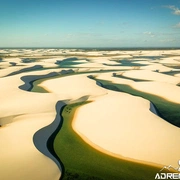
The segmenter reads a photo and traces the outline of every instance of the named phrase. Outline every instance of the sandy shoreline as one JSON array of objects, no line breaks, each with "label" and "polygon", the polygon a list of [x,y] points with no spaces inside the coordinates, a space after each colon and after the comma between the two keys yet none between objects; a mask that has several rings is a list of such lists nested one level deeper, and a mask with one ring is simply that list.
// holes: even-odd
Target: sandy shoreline
[{"label": "sandy shoreline", "polygon": [[[111,93],[104,97],[104,96],[91,103],[78,108],[77,112],[74,118],[73,128],[84,140],[92,145],[96,148],[100,146],[101,150],[105,149],[104,153],[111,152],[113,156],[117,156],[121,157],[130,158],[137,160],[143,161],[149,164],[157,164],[161,165],[166,164],[170,164],[176,165],[178,159],[180,155],[178,149],[173,149],[173,145],[177,147],[180,145],[177,139],[180,134],[179,128],[172,125],[163,120],[159,117],[153,114],[149,110],[150,104],[142,99],[138,98],[139,99],[132,97],[127,97],[124,95],[120,95],[116,93]],[[176,137],[176,141],[172,143],[173,137]],[[108,107],[110,103],[113,108]],[[118,111],[120,107],[121,111]],[[128,103],[131,102],[131,105]],[[171,154],[171,157],[168,155]]]},{"label": "sandy shoreline", "polygon": [[[56,114],[55,107],[56,102],[60,98],[55,95],[51,94],[44,94],[27,92],[18,88],[24,82],[20,79],[21,75],[16,75],[14,76],[8,77],[0,79],[0,81],[4,86],[0,89],[1,94],[0,97],[1,101],[0,110],[1,108],[0,114],[1,118],[0,122],[1,124],[3,120],[3,125],[0,129],[0,136],[2,140],[0,144],[3,149],[0,150],[0,155],[1,161],[4,165],[0,170],[1,178],[5,180],[14,179],[23,180],[28,177],[28,179],[34,180],[41,179],[47,180],[52,179],[56,179],[58,180],[61,174],[59,169],[57,165],[49,158],[44,155],[38,151],[33,142],[33,137],[36,132],[43,127],[48,125],[53,122]],[[13,117],[10,120],[9,117]],[[11,173],[8,173],[10,169]]]}]

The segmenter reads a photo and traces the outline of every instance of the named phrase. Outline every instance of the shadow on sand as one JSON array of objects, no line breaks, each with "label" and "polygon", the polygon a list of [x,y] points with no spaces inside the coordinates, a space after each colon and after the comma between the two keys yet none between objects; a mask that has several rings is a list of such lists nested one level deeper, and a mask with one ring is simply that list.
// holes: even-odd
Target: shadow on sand
[{"label": "shadow on sand", "polygon": [[57,165],[61,172],[61,176],[60,179],[62,178],[64,170],[64,167],[61,161],[57,155],[56,154],[53,147],[54,140],[57,134],[61,128],[63,123],[63,119],[61,115],[62,112],[66,104],[64,102],[60,101],[58,101],[56,105],[56,116],[54,121],[49,125],[45,127],[44,127],[35,133],[33,137],[33,141],[36,148],[42,153],[46,156],[52,159]]}]

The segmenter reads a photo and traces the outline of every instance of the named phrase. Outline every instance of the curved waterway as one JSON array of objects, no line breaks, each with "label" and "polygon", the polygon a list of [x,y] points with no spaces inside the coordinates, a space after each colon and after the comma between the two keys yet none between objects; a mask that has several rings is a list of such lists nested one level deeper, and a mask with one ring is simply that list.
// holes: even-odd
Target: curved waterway
[{"label": "curved waterway", "polygon": [[44,127],[35,133],[33,137],[33,141],[36,148],[42,153],[53,160],[57,165],[61,172],[62,174],[64,168],[62,163],[58,156],[56,154],[53,147],[53,143],[55,138],[57,134],[61,128],[63,121],[61,114],[66,104],[64,102],[60,101],[58,101],[56,105],[56,116],[53,122],[49,125],[45,127]]},{"label": "curved waterway", "polygon": [[169,101],[163,98],[156,95],[151,94],[139,91],[135,89],[134,89],[128,85],[112,83],[112,82],[104,80],[94,78],[94,79],[96,82],[96,84],[106,89],[112,90],[113,91],[122,92],[143,98],[151,102],[150,105],[149,110],[156,115],[175,126],[180,127],[180,123],[179,118],[180,113],[179,112],[180,104],[179,104],[172,102]]},{"label": "curved waterway", "polygon": [[[55,137],[59,132],[61,129],[63,123],[63,119],[61,115],[64,108],[66,104],[64,102],[60,101],[58,101],[56,105],[56,116],[53,122],[49,125],[39,130],[34,134],[33,139],[34,144],[37,149],[46,156],[52,159],[57,165],[61,172],[61,176],[60,179],[62,179],[65,171],[63,170],[65,169],[60,159],[55,152],[53,145]],[[21,85],[21,89],[29,91],[33,88],[33,82],[38,79],[43,77],[39,76],[28,76],[26,77],[22,77],[22,79],[25,83],[23,88]],[[119,166],[119,162],[121,164],[120,160],[113,159],[112,162]],[[120,176],[115,169],[113,171],[116,175],[117,172],[117,176],[118,178]],[[107,157],[102,155],[102,159],[100,161],[105,158],[106,159]],[[94,152],[94,150],[90,150],[89,153]],[[100,152],[96,158],[100,156],[101,153]],[[75,152],[78,152],[79,150],[79,146],[77,146],[78,151]],[[62,155],[63,157],[63,154],[61,150]],[[73,157],[75,156],[71,156],[69,157]],[[47,77],[49,75],[48,73]],[[90,147],[86,148],[89,149],[89,148]],[[95,154],[97,153],[96,151]]]},{"label": "curved waterway", "polygon": [[33,88],[33,82],[40,79],[52,77],[59,75],[58,73],[54,72],[44,75],[33,75],[25,76],[21,77],[21,80],[25,83],[22,85],[18,87],[22,90],[29,91],[31,91]]},{"label": "curved waterway", "polygon": [[[56,110],[56,116],[53,122],[47,126],[43,127],[34,134],[33,138],[33,142],[35,146],[40,152],[54,161],[58,167],[61,173],[61,177],[60,178],[62,177],[64,170],[63,171],[64,168],[62,163],[58,156],[56,154],[53,147],[53,144],[55,137],[61,128],[62,124],[62,119],[61,114],[66,104],[62,101],[58,101],[56,104],[55,108]],[[40,79],[44,78],[53,77],[58,75],[59,74],[55,72],[44,75],[40,75],[24,76],[20,79],[24,81],[24,84],[18,87],[21,89],[27,91],[31,91],[33,87],[33,82]]]}]

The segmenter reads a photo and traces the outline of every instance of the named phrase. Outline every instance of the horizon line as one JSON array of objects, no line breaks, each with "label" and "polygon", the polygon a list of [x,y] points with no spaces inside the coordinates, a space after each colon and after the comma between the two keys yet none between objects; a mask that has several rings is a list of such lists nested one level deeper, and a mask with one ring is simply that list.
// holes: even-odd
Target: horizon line
[{"label": "horizon line", "polygon": [[5,47],[0,47],[0,49],[180,49],[180,45],[179,47],[175,46],[168,47],[168,46],[166,47],[165,45],[164,47],[160,46],[140,47],[132,47],[134,46],[130,47],[95,47],[97,46],[91,47],[61,47],[55,46],[45,47],[41,46],[43,47],[39,46],[35,47],[36,46],[30,46],[20,47],[22,46],[16,47],[7,47],[3,46]]}]

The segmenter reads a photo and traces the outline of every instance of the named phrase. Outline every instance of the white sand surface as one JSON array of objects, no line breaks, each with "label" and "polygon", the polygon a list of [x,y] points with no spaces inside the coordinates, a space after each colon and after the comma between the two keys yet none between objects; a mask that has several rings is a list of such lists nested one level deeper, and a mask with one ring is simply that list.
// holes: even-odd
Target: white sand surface
[{"label": "white sand surface", "polygon": [[[179,146],[180,141],[177,138],[172,144],[172,138],[180,135],[179,129],[153,114],[149,110],[150,106],[149,102],[140,98],[125,94],[126,93],[111,92],[107,90],[104,94],[95,86],[87,79],[81,75],[75,75],[77,76],[56,79],[43,82],[41,85],[54,93],[61,93],[65,92],[73,96],[69,98],[81,96],[88,94],[95,93],[93,97],[97,95],[94,99],[94,102],[83,106],[78,110],[75,116],[73,127],[84,140],[96,148],[119,157],[124,156],[125,158],[129,158],[157,164],[168,164],[170,163],[175,165],[180,154],[179,150],[175,148]],[[58,88],[57,84],[61,85],[67,88],[67,90]],[[86,82],[89,86],[84,86],[82,91],[80,83],[84,84]],[[71,80],[72,84],[67,84],[68,80],[67,78],[72,78]],[[133,82],[130,80],[123,80],[129,83]],[[53,86],[57,86],[55,90],[53,90]],[[169,155],[173,150],[173,155],[169,156]],[[101,74],[101,76],[106,75],[109,73]],[[80,89],[77,93],[76,87]],[[91,93],[88,89],[92,89]],[[120,78],[110,77],[116,79]]]},{"label": "white sand surface", "polygon": [[93,63],[89,62],[91,63],[88,62],[83,64],[78,65],[80,64],[71,65],[72,67],[76,67],[87,68],[87,67],[91,68],[96,67],[94,68],[101,67],[102,68],[103,67],[101,63]]},{"label": "white sand surface", "polygon": [[141,98],[132,96],[124,93],[114,92],[109,92],[108,94],[98,98],[94,102],[81,106],[83,107],[78,108],[73,120],[73,128],[85,141],[93,146],[98,149],[114,156],[119,157],[131,158],[135,160],[139,160],[157,164],[167,164],[176,165],[180,155],[180,152],[178,148],[176,148],[180,146],[180,132],[178,128],[168,123],[162,119],[155,115],[149,111],[150,105],[148,101]]},{"label": "white sand surface", "polygon": [[3,49],[0,49],[0,53],[7,53],[7,51]]},{"label": "white sand surface", "polygon": [[3,58],[2,62],[0,62],[0,66],[5,67],[3,68],[13,67],[17,67],[18,68],[19,67],[20,69],[20,66],[12,66],[11,62],[12,63],[16,63],[16,65],[22,65],[21,62],[21,58]]},{"label": "white sand surface", "polygon": [[87,63],[88,61],[81,59],[79,60],[74,61],[77,63]]},{"label": "white sand surface", "polygon": [[33,143],[33,135],[40,129],[48,125],[54,121],[55,115],[55,106],[57,101],[61,99],[60,97],[55,94],[43,93],[45,94],[27,92],[19,89],[18,86],[24,83],[20,79],[21,75],[15,75],[8,77],[0,78],[0,82],[2,86],[0,88],[0,97],[1,101],[0,106],[0,124],[3,125],[0,129],[0,146],[4,148],[0,148],[0,158],[3,165],[0,169],[1,178],[4,180],[14,179],[23,180],[25,179],[30,180],[35,180],[39,179],[48,180],[52,179],[55,180],[60,177],[60,171],[57,166],[52,160],[41,153],[36,149]]},{"label": "white sand surface", "polygon": [[39,65],[33,64],[35,65],[30,64],[32,65],[22,66],[24,65],[20,66],[11,66],[1,70],[0,73],[0,77],[8,76],[9,75],[14,75],[11,73],[22,73],[23,69],[25,71],[30,71],[28,72],[35,70],[42,69],[43,67]]},{"label": "white sand surface", "polygon": [[[106,62],[107,64],[107,65],[103,64],[102,63],[101,61],[93,62],[89,61],[91,62],[88,62],[84,64],[71,65],[73,66],[72,67],[86,68],[90,68],[88,71],[90,71],[90,69],[92,70],[91,71],[95,68],[99,68],[103,70],[121,70],[128,69],[132,69],[135,67],[123,66],[116,66],[117,64],[110,62],[112,61],[103,61],[104,64]],[[111,65],[114,64],[115,66]],[[109,67],[108,65],[109,64]]]},{"label": "white sand surface", "polygon": [[[2,85],[0,88],[0,97],[1,101],[0,106],[0,118],[5,117],[13,115],[26,114],[48,112],[54,111],[54,107],[59,97],[57,94],[43,93],[35,93],[29,92],[22,90],[18,87],[24,83],[20,78],[23,76],[35,74],[32,72],[28,72],[30,73],[24,73],[12,76],[1,78],[0,79],[0,84]],[[42,71],[39,71],[35,73],[41,75],[45,73]],[[38,106],[40,105],[36,102],[41,102],[41,106]],[[49,73],[49,70],[45,71]]]},{"label": "white sand surface", "polygon": [[[19,71],[20,70],[20,67],[14,66],[10,67],[7,66],[6,68],[0,70],[0,77],[6,76],[11,73],[17,71]],[[22,69],[26,67],[21,67],[21,70]]]},{"label": "white sand surface", "polygon": [[163,72],[167,72],[173,70],[173,68],[167,67],[161,64],[153,63],[155,64],[153,64],[146,66],[141,67],[141,69],[155,71]]},{"label": "white sand surface", "polygon": [[0,153],[1,164],[0,171],[0,176],[2,180],[8,180],[12,179],[17,180],[50,180],[50,179],[54,180],[58,180],[60,176],[60,172],[56,164],[49,158],[39,152],[35,147],[32,139],[35,132],[39,130],[43,126],[48,125],[53,119],[55,115],[54,113],[40,113],[38,114],[24,115],[16,117],[14,120],[15,122],[0,128],[0,140],[1,138],[0,145],[1,146]]},{"label": "white sand surface", "polygon": [[[32,68],[31,71],[33,70],[33,67],[37,69],[37,65],[40,66],[42,66],[44,68],[48,67],[49,68],[54,68],[58,67],[58,65],[54,63],[60,58],[57,58],[43,59],[36,61],[38,62],[24,63],[20,61],[23,59],[19,58],[6,58],[2,61],[4,62],[0,62],[0,67],[3,69],[0,69],[0,77],[6,76],[7,75],[13,72],[20,71],[27,68]],[[16,66],[12,66],[10,63],[10,62],[14,62],[18,64]],[[49,70],[52,71],[52,70],[53,69]],[[56,68],[55,71],[57,71]],[[46,71],[45,69],[44,72]]]},{"label": "white sand surface", "polygon": [[134,57],[129,60],[143,61],[145,62],[143,63],[148,63],[153,64],[151,63],[159,62],[159,59],[153,60],[150,59],[146,57],[142,57],[137,55],[137,56]]},{"label": "white sand surface", "polygon": [[121,54],[121,52],[119,56],[118,54],[113,56],[113,59],[120,60],[127,59],[131,59],[132,57],[132,55],[128,54]]},{"label": "white sand surface", "polygon": [[180,54],[180,50],[144,50],[140,51],[140,53],[138,55],[142,56],[140,55],[145,56],[160,56],[165,54],[168,55],[174,55],[176,52],[176,54]]},{"label": "white sand surface", "polygon": [[110,64],[120,64],[122,63],[118,63],[116,62],[111,60],[110,58],[106,57],[97,57],[95,58],[91,58],[90,61],[92,63],[96,63],[101,64],[105,63]]},{"label": "white sand surface", "polygon": [[173,55],[171,56],[178,55],[180,54],[180,49],[175,49],[177,50],[165,50],[164,49],[163,54],[168,55]]},{"label": "white sand surface", "polygon": [[144,60],[139,61],[139,59],[135,61],[132,62],[136,64],[149,65],[153,64],[154,63],[147,61],[149,60],[144,61]]},{"label": "white sand surface", "polygon": [[[177,61],[174,57],[170,57],[168,58],[164,58],[164,59],[160,61],[160,63],[165,64],[169,64],[180,65],[180,61]],[[179,57],[179,59],[180,59],[180,58]]]},{"label": "white sand surface", "polygon": [[164,74],[156,72],[153,72],[149,70],[134,70],[130,71],[127,71],[123,73],[123,76],[131,78],[140,79],[147,80],[151,80],[160,82],[164,82],[174,84],[178,84],[180,82],[180,78],[171,76],[169,75]]},{"label": "white sand surface", "polygon": [[180,77],[180,73],[175,75],[176,77]]},{"label": "white sand surface", "polygon": [[58,78],[50,80],[45,81],[40,84],[41,87],[43,87],[49,91],[49,92],[57,94],[67,99],[71,99],[73,100],[83,96],[89,95],[93,97],[95,96],[99,96],[105,94],[106,94],[106,90],[97,86],[95,81],[88,78],[87,79],[88,74],[84,74],[86,75],[77,75],[69,76],[62,78]]},{"label": "white sand surface", "polygon": [[2,61],[0,63],[0,70],[7,68],[11,66],[9,63],[10,62]]},{"label": "white sand surface", "polygon": [[[135,82],[132,80],[122,78],[118,77],[118,78],[113,76],[113,73],[109,72],[107,73],[96,74],[93,76],[96,76],[94,77],[98,79],[96,80],[100,79],[109,81],[113,83],[125,84],[130,85]],[[119,73],[118,71],[114,74],[121,75],[124,73],[124,71],[120,71]]]},{"label": "white sand surface", "polygon": [[92,51],[90,52],[89,52],[84,53],[90,56],[92,55],[93,56],[97,56],[102,55],[102,52],[98,51]]},{"label": "white sand surface", "polygon": [[144,92],[156,95],[165,99],[172,102],[179,103],[180,105],[180,87],[178,86],[172,85],[174,84],[170,84],[163,82],[137,82],[130,85],[135,89]]},{"label": "white sand surface", "polygon": [[[94,101],[77,109],[73,122],[73,127],[78,134],[88,143],[99,150],[117,157],[122,157],[147,163],[168,165],[170,164],[176,166],[178,160],[180,156],[180,150],[176,147],[180,147],[180,130],[158,117],[149,111],[150,105],[149,101],[123,93],[110,91],[98,86],[95,81],[87,77],[89,75],[94,75],[98,78],[108,80],[116,83],[129,85],[140,91],[154,94],[174,102],[180,103],[180,87],[175,85],[180,82],[180,77],[178,73],[175,77],[151,71],[157,70],[161,71],[172,70],[171,68],[164,67],[161,63],[173,63],[178,57],[163,58],[159,64],[152,61],[152,65],[142,57],[143,61],[135,61],[149,65],[142,68],[146,70],[132,70],[132,67],[124,66],[106,66],[102,63],[112,64],[117,64],[112,59],[124,59],[125,58],[130,59],[134,56],[158,56],[165,54],[171,55],[180,54],[180,51],[175,50],[169,51],[134,51],[100,52],[96,51],[88,52],[78,52],[75,50],[52,49],[26,50],[21,51],[19,50],[4,50],[15,58],[4,58],[5,62],[0,62],[0,66],[7,69],[0,69],[0,77],[15,71],[17,67],[10,66],[10,61],[25,65],[23,68],[31,67],[35,65],[43,65],[43,67],[57,67],[56,60],[68,58],[75,54],[91,56],[89,61],[84,64],[74,65],[79,73],[87,70],[88,74],[74,75],[44,81],[40,85],[51,93],[38,93],[28,92],[18,88],[23,83],[20,77],[30,75],[43,75],[52,72],[59,72],[63,69],[54,69],[39,71],[21,73],[21,74],[0,78],[0,123],[3,127],[0,127],[0,147],[0,161],[4,165],[0,167],[0,179],[5,180],[13,179],[20,180],[58,180],[61,173],[56,164],[52,160],[41,153],[36,149],[33,143],[33,136],[37,131],[53,122],[56,114],[55,107],[57,101],[62,100],[69,103],[88,99]],[[128,77],[150,80],[154,82],[135,82],[131,80],[121,78],[113,77],[113,72],[105,73],[101,73],[101,70],[110,70],[124,70],[123,74],[121,71],[117,72],[118,73]],[[49,58],[39,59],[39,62],[27,63],[21,63],[21,58],[14,57],[20,54],[35,58],[42,57],[42,55],[52,55]],[[89,73],[94,70],[99,70],[99,73]],[[62,57],[65,50],[67,55]],[[81,63],[85,60],[79,60]],[[106,58],[103,54],[107,54]]]},{"label": "white sand surface", "polygon": [[[113,83],[122,84],[128,85],[137,90],[141,92],[143,92],[155,95],[163,98],[169,101],[176,103],[180,103],[180,87],[170,83],[164,82],[153,81],[145,82],[136,82],[132,80],[125,79],[117,77],[113,77],[111,73],[103,73],[105,74],[96,75],[97,81],[98,79],[107,80]],[[117,72],[117,74],[121,74],[123,75],[127,72]],[[144,77],[143,74],[142,77]],[[138,72],[137,70],[136,72]],[[158,78],[157,79],[158,81]]]}]

